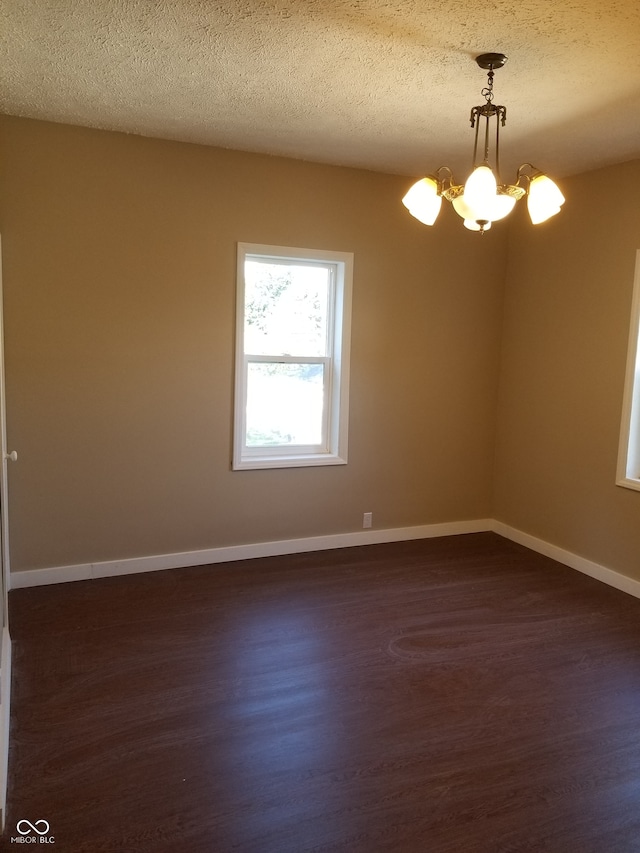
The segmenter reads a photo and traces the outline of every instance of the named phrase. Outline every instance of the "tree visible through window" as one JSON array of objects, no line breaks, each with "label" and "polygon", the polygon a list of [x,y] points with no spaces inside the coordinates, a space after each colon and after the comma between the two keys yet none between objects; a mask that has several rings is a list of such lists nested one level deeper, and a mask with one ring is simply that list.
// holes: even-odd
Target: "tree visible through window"
[{"label": "tree visible through window", "polygon": [[352,255],[341,253],[238,244],[238,267],[235,439],[234,444],[234,468],[338,464],[346,462],[346,439],[348,394],[349,327]]}]

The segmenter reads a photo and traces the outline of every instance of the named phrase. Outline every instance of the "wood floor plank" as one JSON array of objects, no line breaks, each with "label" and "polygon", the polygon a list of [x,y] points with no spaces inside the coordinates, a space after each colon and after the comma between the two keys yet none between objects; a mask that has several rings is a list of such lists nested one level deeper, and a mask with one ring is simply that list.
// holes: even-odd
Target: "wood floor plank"
[{"label": "wood floor plank", "polygon": [[14,655],[8,818],[3,849],[15,849],[18,820],[47,820],[57,850],[72,853],[231,853],[414,853],[635,853],[640,841],[640,602],[491,533],[344,549],[13,591],[9,596]]}]

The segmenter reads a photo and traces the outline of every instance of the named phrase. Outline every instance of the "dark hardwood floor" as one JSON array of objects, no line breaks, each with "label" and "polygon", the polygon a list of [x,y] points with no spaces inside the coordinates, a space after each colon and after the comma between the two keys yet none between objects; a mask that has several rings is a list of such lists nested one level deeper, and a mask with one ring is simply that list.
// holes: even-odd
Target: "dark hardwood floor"
[{"label": "dark hardwood floor", "polygon": [[17,821],[48,821],[57,853],[116,851],[155,853],[304,853],[310,851],[429,853],[629,853],[640,850],[640,601],[490,533],[353,548],[13,591],[9,596],[14,662],[8,817],[3,849],[16,849]]}]

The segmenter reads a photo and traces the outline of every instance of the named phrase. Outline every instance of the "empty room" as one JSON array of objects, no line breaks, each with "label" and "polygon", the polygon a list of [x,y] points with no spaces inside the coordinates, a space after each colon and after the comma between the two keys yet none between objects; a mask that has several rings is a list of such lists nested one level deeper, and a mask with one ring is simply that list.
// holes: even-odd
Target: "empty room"
[{"label": "empty room", "polygon": [[180,0],[146,4],[132,0],[7,0],[3,7],[0,179],[2,291],[0,390],[2,639],[0,685],[2,849],[46,843],[65,853],[329,853],[638,853],[640,838],[640,206],[640,12],[634,2],[493,4],[327,0]]}]

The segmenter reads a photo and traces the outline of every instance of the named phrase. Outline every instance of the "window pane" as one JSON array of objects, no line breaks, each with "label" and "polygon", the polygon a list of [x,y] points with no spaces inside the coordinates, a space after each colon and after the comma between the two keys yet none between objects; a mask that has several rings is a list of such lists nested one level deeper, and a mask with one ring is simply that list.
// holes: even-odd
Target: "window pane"
[{"label": "window pane", "polygon": [[244,329],[245,353],[261,355],[290,355],[322,357],[327,356],[327,340],[330,270],[328,266],[314,264],[274,263],[248,258],[245,262],[245,324]]},{"label": "window pane", "polygon": [[627,357],[621,428],[616,483],[620,485],[640,491],[640,249],[636,253],[636,262]]},{"label": "window pane", "polygon": [[249,363],[248,368],[246,445],[250,447],[303,445],[318,445],[322,443],[322,428],[324,385],[324,366],[320,364]]},{"label": "window pane", "polygon": [[348,447],[349,361],[353,258],[351,253],[238,242],[234,434],[232,466],[234,470],[336,465],[346,464]]},{"label": "window pane", "polygon": [[640,480],[640,334],[639,332],[632,394],[629,437],[627,463],[627,476],[631,479]]}]

